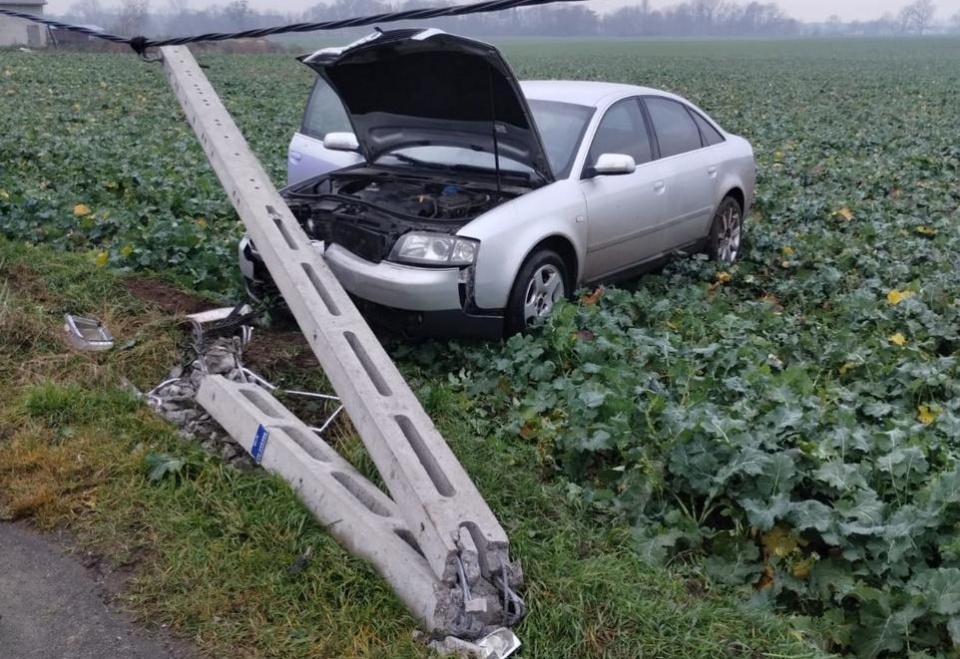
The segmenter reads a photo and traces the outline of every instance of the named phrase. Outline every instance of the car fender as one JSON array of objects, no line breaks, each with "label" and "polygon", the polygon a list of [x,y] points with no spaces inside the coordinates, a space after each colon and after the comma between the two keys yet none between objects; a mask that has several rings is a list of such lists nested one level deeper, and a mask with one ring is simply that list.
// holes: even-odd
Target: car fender
[{"label": "car fender", "polygon": [[362,156],[356,152],[336,151],[326,148],[321,140],[304,134],[300,132],[296,132],[289,142],[287,160],[287,183],[290,185],[346,167],[364,162]]},{"label": "car fender", "polygon": [[719,190],[722,195],[726,195],[735,188],[739,188],[743,193],[744,199],[743,216],[749,215],[755,193],[756,181],[756,168],[753,150],[749,142],[740,136],[730,136],[731,147],[736,149],[729,161],[729,166],[724,168]]},{"label": "car fender", "polygon": [[552,237],[559,237],[569,241],[577,258],[577,272],[571,274],[579,284],[582,273],[586,241],[586,205],[578,186],[568,179],[546,186],[510,201],[479,217],[462,228],[457,234],[480,241],[480,248],[474,268],[474,300],[478,308],[485,310],[499,310],[505,308],[518,271],[537,244]]},{"label": "car fender", "polygon": [[724,172],[717,188],[718,196],[715,203],[715,211],[725,197],[729,196],[734,189],[739,189],[744,193],[745,206],[748,199],[748,189],[740,174],[737,170],[739,167]]}]

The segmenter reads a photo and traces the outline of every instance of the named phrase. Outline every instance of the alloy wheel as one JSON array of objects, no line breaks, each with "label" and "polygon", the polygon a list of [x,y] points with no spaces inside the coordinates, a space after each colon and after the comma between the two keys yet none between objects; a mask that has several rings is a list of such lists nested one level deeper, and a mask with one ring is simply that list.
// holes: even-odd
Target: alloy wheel
[{"label": "alloy wheel", "polygon": [[527,327],[533,326],[541,322],[552,310],[556,302],[565,294],[562,274],[556,266],[548,263],[541,266],[535,271],[529,282],[524,299],[524,320]]},{"label": "alloy wheel", "polygon": [[723,211],[720,220],[720,229],[717,247],[717,255],[719,260],[726,263],[731,263],[735,261],[739,253],[741,242],[741,214],[735,204],[729,204]]}]

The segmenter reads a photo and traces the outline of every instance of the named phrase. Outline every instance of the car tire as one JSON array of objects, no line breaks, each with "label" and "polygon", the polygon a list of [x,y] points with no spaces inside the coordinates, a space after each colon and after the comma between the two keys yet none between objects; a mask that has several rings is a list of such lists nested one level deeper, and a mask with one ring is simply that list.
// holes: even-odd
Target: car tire
[{"label": "car tire", "polygon": [[510,293],[506,315],[505,335],[510,336],[535,326],[542,322],[549,314],[557,301],[569,293],[569,276],[565,262],[556,252],[548,249],[538,249],[529,256],[521,266]]},{"label": "car tire", "polygon": [[727,263],[735,262],[741,250],[743,234],[743,211],[738,201],[732,197],[727,196],[722,200],[714,216],[708,240],[708,254],[710,259]]}]

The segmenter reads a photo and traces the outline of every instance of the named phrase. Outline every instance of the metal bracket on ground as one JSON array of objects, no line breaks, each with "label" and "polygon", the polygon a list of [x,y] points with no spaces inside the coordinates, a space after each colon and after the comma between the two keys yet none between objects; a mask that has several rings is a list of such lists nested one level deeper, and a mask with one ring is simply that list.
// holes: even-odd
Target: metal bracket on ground
[{"label": "metal bracket on ground", "polygon": [[[514,622],[521,605],[512,590],[521,584],[520,565],[510,562],[506,534],[387,354],[289,210],[189,51],[183,47],[161,48],[166,75],[205,152],[273,278],[359,434],[390,493],[397,517],[405,523],[434,579],[447,585],[461,583],[468,606],[479,606],[489,593],[504,593],[496,605],[502,622]],[[380,569],[393,563],[383,555],[389,548],[371,548],[365,556]],[[279,472],[298,488],[306,465]],[[293,463],[304,456],[299,453],[290,453]],[[426,621],[430,620],[422,611],[414,611]]]}]

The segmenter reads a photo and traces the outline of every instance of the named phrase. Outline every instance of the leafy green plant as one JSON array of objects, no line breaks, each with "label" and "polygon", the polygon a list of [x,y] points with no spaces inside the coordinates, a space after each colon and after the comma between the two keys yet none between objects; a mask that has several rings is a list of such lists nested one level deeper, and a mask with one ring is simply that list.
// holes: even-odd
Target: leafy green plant
[{"label": "leafy green plant", "polygon": [[[544,470],[568,480],[571,494],[633,527],[639,552],[650,562],[686,562],[753,599],[830,623],[832,646],[866,657],[925,653],[947,657],[960,640],[951,577],[959,566],[957,550],[958,409],[960,322],[956,300],[960,160],[948,124],[947,95],[958,92],[958,80],[943,73],[940,59],[923,60],[937,75],[910,80],[920,63],[906,58],[882,61],[883,73],[858,59],[831,61],[837,77],[827,77],[821,61],[804,62],[803,75],[778,77],[776,110],[755,96],[737,108],[733,121],[755,141],[760,171],[757,201],[747,227],[748,243],[742,262],[726,271],[698,258],[679,260],[623,290],[611,289],[562,308],[540,333],[512,339],[502,348],[452,346],[422,358],[410,354],[433,379],[453,370],[452,383],[493,419],[489,431],[536,443]],[[880,103],[863,103],[868,84],[902,91]],[[909,110],[907,89],[933,95],[929,103]],[[821,88],[819,100],[791,103],[814,84]],[[704,106],[728,100],[719,88]],[[845,95],[840,87],[852,85],[863,94]],[[770,74],[780,62],[759,65]],[[693,74],[682,86],[703,83]]]},{"label": "leafy green plant", "polygon": [[[672,89],[696,101],[727,129],[748,136],[757,152],[759,182],[743,261],[726,271],[700,259],[683,259],[623,289],[562,307],[544,329],[499,346],[428,345],[397,349],[402,368],[424,382],[428,407],[438,416],[461,414],[476,437],[495,436],[507,446],[535,447],[543,477],[564,481],[569,496],[632,528],[637,552],[647,561],[687,565],[755,600],[828,623],[833,648],[863,656],[950,656],[960,644],[958,595],[960,488],[957,273],[960,248],[960,160],[955,39],[803,43],[511,43],[505,52],[521,78],[607,79]],[[43,56],[9,53],[0,63],[0,230],[16,240],[87,252],[96,263],[125,270],[165,270],[195,288],[237,289],[233,252],[240,227],[158,70],[113,55]],[[209,75],[275,180],[282,183],[285,145],[295,127],[311,80],[307,69],[285,57],[210,58]],[[33,413],[53,417],[60,408],[43,404]]]},{"label": "leafy green plant", "polygon": [[[874,306],[895,318],[881,322],[874,339],[811,324],[800,338],[792,328],[801,320],[776,311],[769,302],[733,301],[727,291],[706,281],[677,291],[675,273],[646,279],[636,292],[609,290],[597,306],[564,306],[540,334],[510,339],[504,349],[450,347],[449,358],[432,364],[438,371],[455,361],[461,369],[446,385],[471,397],[490,417],[507,420],[498,432],[539,445],[544,468],[569,480],[573,492],[604,513],[632,523],[639,552],[652,563],[699,555],[706,572],[717,581],[743,589],[750,596],[836,622],[834,642],[867,657],[903,649],[908,638],[918,647],[943,648],[953,642],[960,606],[951,577],[960,566],[956,529],[960,500],[956,359],[889,343],[886,338],[905,316],[927,316],[931,308],[917,299],[903,312],[879,297]],[[672,269],[707,273],[713,265],[698,263]],[[942,307],[939,318],[956,320],[952,308]],[[912,341],[924,343],[923,330],[915,328]],[[744,318],[753,306],[760,313]]]},{"label": "leafy green plant", "polygon": [[200,466],[195,462],[182,457],[177,457],[166,454],[149,453],[144,458],[144,465],[147,472],[148,480],[153,483],[157,483],[169,477],[178,482],[186,478]]}]

